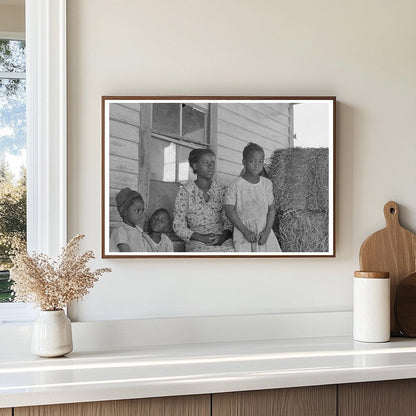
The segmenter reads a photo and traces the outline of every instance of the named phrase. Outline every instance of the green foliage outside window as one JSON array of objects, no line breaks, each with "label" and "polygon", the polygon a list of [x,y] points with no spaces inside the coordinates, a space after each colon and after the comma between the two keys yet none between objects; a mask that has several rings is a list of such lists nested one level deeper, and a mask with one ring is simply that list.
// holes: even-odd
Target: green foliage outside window
[{"label": "green foliage outside window", "polygon": [[0,263],[0,302],[6,302],[11,300],[11,295],[8,269],[12,266],[11,261],[11,257],[15,248],[25,245],[26,239],[26,177],[25,170],[22,169],[21,177],[17,182],[13,180],[13,176],[10,171],[7,164],[3,161],[0,165]]}]

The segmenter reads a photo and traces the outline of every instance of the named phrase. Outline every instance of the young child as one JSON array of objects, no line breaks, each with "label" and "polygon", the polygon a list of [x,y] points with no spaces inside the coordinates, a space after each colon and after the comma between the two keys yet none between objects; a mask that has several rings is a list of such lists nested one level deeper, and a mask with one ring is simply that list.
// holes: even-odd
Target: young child
[{"label": "young child", "polygon": [[143,236],[143,231],[142,227],[144,218],[144,202],[142,197],[138,192],[126,187],[121,190],[116,196],[117,209],[123,221],[124,222],[112,231],[110,239],[110,251],[121,252],[145,252],[152,251]]},{"label": "young child", "polygon": [[225,211],[228,218],[234,225],[233,236],[235,251],[240,252],[250,252],[254,251],[265,252],[282,252],[272,228],[275,216],[274,202],[272,186],[272,182],[263,176],[264,160],[265,154],[263,148],[255,143],[250,143],[243,149],[243,162],[244,170],[241,176],[228,187],[225,197]]},{"label": "young child", "polygon": [[148,232],[143,234],[144,237],[148,243],[151,248],[151,251],[156,252],[173,252],[174,250],[173,244],[169,237],[165,233],[170,229],[171,225],[171,219],[169,214],[167,210],[163,208],[158,208],[160,209],[155,210],[150,219],[148,225]]}]

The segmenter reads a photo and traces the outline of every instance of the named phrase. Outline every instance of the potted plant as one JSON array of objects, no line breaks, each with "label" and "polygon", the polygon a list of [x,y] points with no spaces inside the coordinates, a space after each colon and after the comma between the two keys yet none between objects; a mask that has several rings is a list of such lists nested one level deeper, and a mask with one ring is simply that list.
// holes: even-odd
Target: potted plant
[{"label": "potted plant", "polygon": [[33,327],[31,351],[35,354],[44,357],[56,357],[65,355],[72,351],[72,335],[71,322],[63,310],[72,302],[85,296],[103,273],[112,270],[108,268],[103,268],[92,271],[87,266],[88,261],[94,257],[93,251],[88,251],[79,255],[79,244],[84,235],[76,235],[63,249],[57,261],[54,261],[44,254],[28,254],[27,250],[18,251],[12,259],[13,265],[10,271],[10,278],[13,282],[14,302],[26,302],[31,303],[40,308],[39,316]]}]

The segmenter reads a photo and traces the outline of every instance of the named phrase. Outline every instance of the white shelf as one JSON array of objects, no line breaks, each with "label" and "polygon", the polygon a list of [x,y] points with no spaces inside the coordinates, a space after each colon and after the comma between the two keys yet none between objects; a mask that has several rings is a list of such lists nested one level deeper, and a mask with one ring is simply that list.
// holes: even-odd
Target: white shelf
[{"label": "white shelf", "polygon": [[7,407],[150,397],[197,394],[331,384],[411,378],[416,377],[416,339],[395,338],[389,343],[369,344],[355,342],[349,337],[321,338],[218,342],[191,344],[154,346],[146,345],[115,350],[92,350],[76,351],[65,358],[53,359],[41,359],[33,356],[28,352],[9,352],[0,354],[0,407]]}]

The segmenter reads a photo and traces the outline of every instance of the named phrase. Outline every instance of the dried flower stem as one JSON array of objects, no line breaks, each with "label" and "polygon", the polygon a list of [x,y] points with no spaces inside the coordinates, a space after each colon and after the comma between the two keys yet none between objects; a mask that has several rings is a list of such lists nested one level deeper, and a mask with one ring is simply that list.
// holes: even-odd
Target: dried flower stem
[{"label": "dried flower stem", "polygon": [[16,254],[12,260],[13,266],[10,272],[10,279],[14,282],[12,288],[15,293],[14,301],[33,303],[43,310],[58,310],[67,306],[73,301],[80,299],[86,295],[103,273],[110,272],[111,268],[102,268],[92,271],[87,267],[87,262],[94,257],[93,251],[88,251],[82,254],[78,254],[80,242],[85,235],[76,235],[63,249],[58,261],[54,261],[44,254],[35,254],[29,255],[26,250]]}]

